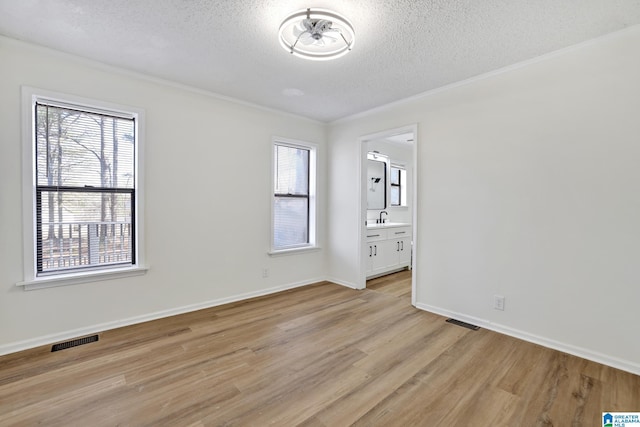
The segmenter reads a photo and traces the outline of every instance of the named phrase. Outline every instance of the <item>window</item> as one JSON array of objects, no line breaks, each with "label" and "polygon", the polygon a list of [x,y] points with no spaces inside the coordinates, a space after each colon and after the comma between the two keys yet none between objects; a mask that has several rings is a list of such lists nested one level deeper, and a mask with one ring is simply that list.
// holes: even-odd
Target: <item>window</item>
[{"label": "window", "polygon": [[273,143],[273,204],[272,251],[280,251],[315,246],[315,179],[316,147],[308,144],[294,143],[278,140]]},{"label": "window", "polygon": [[392,164],[390,170],[390,202],[391,206],[406,206],[406,171],[403,167],[396,165]]},{"label": "window", "polygon": [[90,101],[79,102],[59,96],[37,95],[33,89],[25,88],[25,101],[30,110],[25,126],[29,125],[29,147],[25,147],[25,159],[29,158],[30,180],[25,179],[25,191],[30,193],[25,204],[25,213],[30,213],[31,229],[25,232],[25,285],[30,286],[35,282],[51,282],[61,278],[67,279],[82,276],[84,280],[93,273],[102,273],[136,267],[140,264],[138,218],[140,183],[138,172],[140,112],[102,107],[101,103]]}]

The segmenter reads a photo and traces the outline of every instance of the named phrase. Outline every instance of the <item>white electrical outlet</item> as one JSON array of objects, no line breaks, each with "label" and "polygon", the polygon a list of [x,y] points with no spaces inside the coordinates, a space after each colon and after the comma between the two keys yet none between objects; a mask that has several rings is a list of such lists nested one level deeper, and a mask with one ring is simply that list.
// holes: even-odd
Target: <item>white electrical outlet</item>
[{"label": "white electrical outlet", "polygon": [[269,269],[267,268],[263,268],[262,273],[262,277],[265,278],[269,277]]},{"label": "white electrical outlet", "polygon": [[505,297],[500,295],[494,295],[494,309],[504,311],[505,307]]}]

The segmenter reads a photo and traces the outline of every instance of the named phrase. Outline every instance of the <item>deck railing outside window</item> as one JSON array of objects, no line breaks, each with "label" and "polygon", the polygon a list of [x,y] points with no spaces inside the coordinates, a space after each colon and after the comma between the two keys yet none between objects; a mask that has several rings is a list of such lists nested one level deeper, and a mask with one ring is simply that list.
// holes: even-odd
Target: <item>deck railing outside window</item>
[{"label": "deck railing outside window", "polygon": [[42,253],[37,255],[42,263],[42,272],[53,272],[68,269],[74,269],[111,264],[126,263],[131,263],[132,245],[132,224],[128,222],[62,222],[43,224],[42,237]]}]

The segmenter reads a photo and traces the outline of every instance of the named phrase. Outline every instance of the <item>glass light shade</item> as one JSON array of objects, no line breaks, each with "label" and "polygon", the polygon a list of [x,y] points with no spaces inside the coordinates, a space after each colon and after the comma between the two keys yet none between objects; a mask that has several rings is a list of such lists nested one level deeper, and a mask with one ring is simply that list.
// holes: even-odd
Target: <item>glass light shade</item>
[{"label": "glass light shade", "polygon": [[[353,48],[355,40],[355,33],[352,25],[347,19],[332,11],[321,9],[307,9],[290,14],[281,24],[279,30],[279,40],[283,48],[288,52],[296,56],[313,60],[329,60],[343,56]],[[315,35],[306,31],[303,23],[306,19],[330,21],[331,25],[330,30]]]}]

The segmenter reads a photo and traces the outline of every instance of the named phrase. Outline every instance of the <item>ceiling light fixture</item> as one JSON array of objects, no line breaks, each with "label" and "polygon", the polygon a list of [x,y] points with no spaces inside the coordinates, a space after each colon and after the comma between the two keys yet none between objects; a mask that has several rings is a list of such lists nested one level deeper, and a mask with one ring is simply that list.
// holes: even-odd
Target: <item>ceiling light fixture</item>
[{"label": "ceiling light fixture", "polygon": [[353,47],[355,39],[355,33],[352,25],[347,19],[334,12],[326,10],[309,8],[289,15],[281,24],[279,30],[279,40],[284,49],[296,56],[313,60],[328,60],[340,57],[349,52]]}]

